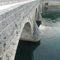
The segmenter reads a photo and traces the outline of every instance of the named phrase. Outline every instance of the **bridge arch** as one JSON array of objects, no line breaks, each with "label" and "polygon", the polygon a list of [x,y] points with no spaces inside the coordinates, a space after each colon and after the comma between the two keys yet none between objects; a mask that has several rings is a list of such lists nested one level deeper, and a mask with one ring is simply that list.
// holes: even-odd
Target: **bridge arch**
[{"label": "bridge arch", "polygon": [[28,40],[28,42],[31,38],[32,32],[32,28],[30,22],[26,22],[24,25],[24,26],[21,33],[20,40],[26,40],[24,41]]},{"label": "bridge arch", "polygon": [[36,8],[35,13],[35,20],[38,26],[39,27],[41,23],[42,18],[41,13],[40,5]]},{"label": "bridge arch", "polygon": [[17,60],[17,56],[19,56],[18,50],[19,48],[20,40],[26,41],[30,41],[32,34],[32,28],[30,22],[26,22],[23,27],[22,30],[21,35],[19,39],[17,47],[16,52],[14,59],[15,60]]}]

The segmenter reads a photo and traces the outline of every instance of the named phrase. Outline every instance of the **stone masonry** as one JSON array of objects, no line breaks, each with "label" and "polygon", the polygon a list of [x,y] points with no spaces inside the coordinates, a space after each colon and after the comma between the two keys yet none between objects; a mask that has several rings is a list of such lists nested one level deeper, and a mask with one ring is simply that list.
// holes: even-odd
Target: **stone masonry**
[{"label": "stone masonry", "polygon": [[7,6],[8,5],[5,6],[7,8],[3,8],[1,7],[5,7],[4,6],[5,5],[1,6],[0,7],[3,9],[0,10],[0,60],[14,60],[17,48],[19,40],[25,40],[35,42],[40,40],[40,34],[38,33],[40,33],[37,25],[35,21],[36,10],[37,8],[37,14],[39,12],[40,4],[40,0],[29,0],[31,1],[27,1],[15,3]]}]

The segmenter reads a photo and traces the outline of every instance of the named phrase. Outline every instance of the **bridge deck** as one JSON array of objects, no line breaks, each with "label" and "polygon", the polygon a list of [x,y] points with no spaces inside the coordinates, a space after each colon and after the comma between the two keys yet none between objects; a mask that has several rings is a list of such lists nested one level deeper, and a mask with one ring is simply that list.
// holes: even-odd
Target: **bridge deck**
[{"label": "bridge deck", "polygon": [[5,5],[3,1],[3,6],[1,3],[0,8],[0,15],[4,13],[5,12],[6,12],[19,6],[23,5],[27,3],[29,3],[33,1],[34,1],[36,0],[32,0],[28,1],[21,1],[18,3],[9,4]]},{"label": "bridge deck", "polygon": [[[16,3],[28,1],[28,0],[1,0],[0,3],[0,5],[4,5]],[[29,0],[31,1],[32,1],[34,0]]]}]

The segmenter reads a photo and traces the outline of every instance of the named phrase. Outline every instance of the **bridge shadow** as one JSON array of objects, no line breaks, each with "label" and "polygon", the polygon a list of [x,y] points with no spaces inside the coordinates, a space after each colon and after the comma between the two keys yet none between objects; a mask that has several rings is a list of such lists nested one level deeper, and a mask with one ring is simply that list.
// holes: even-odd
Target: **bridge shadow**
[{"label": "bridge shadow", "polygon": [[40,45],[40,41],[38,42],[32,43],[34,42],[29,42],[20,40],[18,46],[15,58],[14,60],[33,60],[33,52],[36,48],[37,47]]}]

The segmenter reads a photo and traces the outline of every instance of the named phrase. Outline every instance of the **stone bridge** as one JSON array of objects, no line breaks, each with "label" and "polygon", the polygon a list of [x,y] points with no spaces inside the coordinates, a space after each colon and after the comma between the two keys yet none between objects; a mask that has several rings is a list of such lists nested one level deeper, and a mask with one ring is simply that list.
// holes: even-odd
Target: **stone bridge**
[{"label": "stone bridge", "polygon": [[0,6],[0,60],[14,60],[15,58],[17,47],[20,39],[21,40],[30,41],[35,42],[40,40],[40,36],[39,32],[40,34],[38,27],[36,23],[36,20],[40,20],[41,17],[40,12],[40,0],[32,0],[28,1],[18,2],[12,4],[11,2],[11,4],[3,5]]}]

